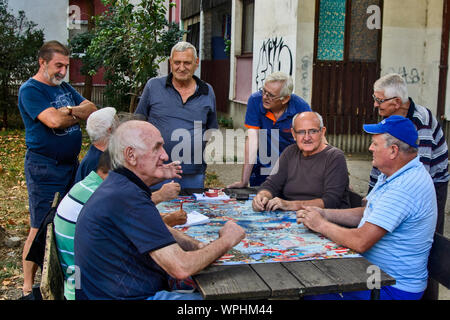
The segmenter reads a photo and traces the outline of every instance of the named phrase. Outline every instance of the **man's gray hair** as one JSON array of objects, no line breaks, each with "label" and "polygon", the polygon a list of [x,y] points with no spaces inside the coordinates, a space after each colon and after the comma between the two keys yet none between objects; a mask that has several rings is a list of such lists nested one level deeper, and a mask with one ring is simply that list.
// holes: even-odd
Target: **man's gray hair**
[{"label": "man's gray hair", "polygon": [[172,58],[174,52],[183,52],[189,49],[191,49],[193,52],[195,61],[198,57],[196,48],[191,43],[183,41],[182,41],[180,42],[179,42],[172,47],[170,57]]},{"label": "man's gray hair", "polygon": [[[413,154],[418,152],[418,148],[413,147],[406,143],[400,140],[388,133],[384,133],[383,135],[385,139],[385,147],[388,147],[392,145],[397,145],[400,151],[407,154]],[[416,141],[417,145],[418,141]]]},{"label": "man's gray hair", "polygon": [[399,97],[403,103],[408,102],[408,97],[409,99],[407,87],[405,80],[399,74],[391,73],[384,76],[377,80],[374,84],[374,91],[379,91],[384,92],[385,98],[390,98]]},{"label": "man's gray hair", "polygon": [[116,113],[116,109],[112,107],[106,107],[93,112],[88,118],[86,124],[86,130],[89,136],[92,143],[99,142],[107,142],[112,132],[117,125]]},{"label": "man's gray hair", "polygon": [[[324,127],[323,118],[318,112],[310,111],[305,111],[308,112],[313,112],[316,116],[319,122],[319,127],[322,128]],[[294,124],[297,117],[304,112],[300,112],[295,115],[294,116],[292,120],[292,125],[291,123],[292,128],[294,128]]]},{"label": "man's gray hair", "polygon": [[291,77],[287,74],[283,72],[279,71],[280,72],[275,72],[267,76],[264,83],[273,82],[281,82],[284,84],[283,85],[280,92],[280,99],[281,99],[288,96],[292,94],[293,90],[293,82],[292,77]]},{"label": "man's gray hair", "polygon": [[124,166],[125,164],[124,150],[129,147],[142,151],[146,151],[147,146],[142,136],[142,130],[138,124],[143,120],[131,120],[120,124],[111,137],[109,141],[108,149],[110,154],[111,160],[111,167],[113,170]]}]

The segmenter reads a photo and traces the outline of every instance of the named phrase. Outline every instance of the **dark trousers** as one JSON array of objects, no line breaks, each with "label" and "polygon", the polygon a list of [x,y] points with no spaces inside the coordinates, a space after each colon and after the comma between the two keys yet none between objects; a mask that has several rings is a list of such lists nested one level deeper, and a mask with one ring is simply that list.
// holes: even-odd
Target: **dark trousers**
[{"label": "dark trousers", "polygon": [[[443,183],[434,183],[436,194],[437,199],[438,215],[436,229],[437,233],[443,234],[444,230],[445,214],[445,208],[447,196],[448,186],[448,181]],[[429,278],[428,280],[428,284],[427,288],[424,293],[422,300],[438,300],[439,290],[439,283],[436,281]]]}]

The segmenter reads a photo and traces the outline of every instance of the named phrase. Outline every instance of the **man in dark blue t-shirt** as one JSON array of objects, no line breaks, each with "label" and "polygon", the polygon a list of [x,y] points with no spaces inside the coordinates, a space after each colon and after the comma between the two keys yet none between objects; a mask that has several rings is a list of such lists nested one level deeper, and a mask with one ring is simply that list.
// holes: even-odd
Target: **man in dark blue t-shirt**
[{"label": "man in dark blue t-shirt", "polygon": [[78,121],[85,120],[96,109],[95,105],[81,96],[78,92],[63,80],[66,75],[69,64],[69,49],[57,41],[49,41],[42,46],[39,52],[39,71],[19,88],[18,105],[25,127],[25,137],[27,149],[24,166],[29,198],[30,222],[30,231],[23,250],[23,267],[24,277],[23,294],[25,299],[33,299],[32,288],[37,267],[35,263],[26,260],[27,254],[40,225],[50,208],[55,193],[59,192],[63,197],[70,188],[78,165],[78,156],[81,146],[81,130]]},{"label": "man in dark blue t-shirt", "polygon": [[146,121],[131,120],[121,124],[112,135],[108,147],[111,157],[113,170],[85,204],[78,217],[74,240],[75,264],[78,268],[80,282],[76,283],[76,299],[91,299],[95,300],[108,299],[201,299],[200,293],[185,294],[169,291],[169,276],[176,279],[185,279],[198,272],[216,260],[241,241],[245,235],[244,230],[234,222],[228,221],[220,231],[218,239],[206,244],[189,237],[182,232],[166,227],[152,199],[152,193],[149,187],[163,180],[180,178],[181,166],[177,163],[163,164],[169,158],[163,147],[164,141],[158,129]]},{"label": "man in dark blue t-shirt", "polygon": [[244,163],[241,180],[226,187],[231,188],[243,188],[249,186],[260,186],[270,174],[272,168],[285,148],[295,142],[291,133],[292,119],[298,113],[312,110],[307,102],[300,97],[292,93],[293,89],[293,82],[290,76],[282,72],[276,72],[271,74],[266,78],[263,88],[257,92],[252,94],[248,100],[245,121],[245,125],[248,130],[248,136],[245,142],[245,146]]}]

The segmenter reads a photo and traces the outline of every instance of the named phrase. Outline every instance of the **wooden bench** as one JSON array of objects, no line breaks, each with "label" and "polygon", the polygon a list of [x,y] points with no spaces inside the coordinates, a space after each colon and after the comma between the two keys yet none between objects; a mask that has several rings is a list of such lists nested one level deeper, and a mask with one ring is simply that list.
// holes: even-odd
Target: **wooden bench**
[{"label": "wooden bench", "polygon": [[[40,288],[41,294],[43,300],[64,300],[64,276],[59,259],[54,232],[53,222],[50,222],[47,226],[45,249]],[[56,193],[51,207],[56,209],[59,203],[60,199],[59,193]]]}]

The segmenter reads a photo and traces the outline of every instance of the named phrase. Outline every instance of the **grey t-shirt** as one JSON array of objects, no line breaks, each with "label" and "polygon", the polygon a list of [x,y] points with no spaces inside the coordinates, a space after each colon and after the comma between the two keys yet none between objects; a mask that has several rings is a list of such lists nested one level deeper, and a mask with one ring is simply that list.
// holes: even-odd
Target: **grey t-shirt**
[{"label": "grey t-shirt", "polygon": [[297,145],[293,144],[286,148],[279,158],[278,169],[277,173],[270,175],[258,190],[266,189],[275,197],[279,197],[288,200],[310,200],[319,198],[323,200],[326,208],[350,208],[349,195],[349,180],[347,167],[345,157],[343,151],[335,147],[328,145],[323,151],[308,157],[303,156]]}]

